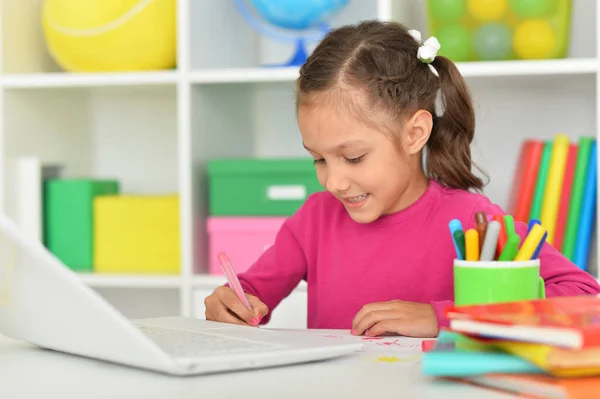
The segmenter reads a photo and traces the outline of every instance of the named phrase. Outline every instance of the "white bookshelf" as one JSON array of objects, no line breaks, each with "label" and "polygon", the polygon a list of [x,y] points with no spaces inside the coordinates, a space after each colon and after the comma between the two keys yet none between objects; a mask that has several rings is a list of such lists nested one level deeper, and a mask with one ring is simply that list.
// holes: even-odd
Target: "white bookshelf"
[{"label": "white bookshelf", "polygon": [[[304,156],[294,115],[293,88],[298,68],[263,68],[262,63],[284,62],[292,53],[292,46],[258,36],[237,13],[232,0],[178,0],[178,66],[176,70],[146,72],[69,74],[60,70],[46,51],[39,21],[41,0],[3,0],[1,4],[0,145],[0,209],[10,215],[15,211],[11,200],[10,161],[21,155],[35,155],[45,162],[59,162],[67,165],[67,174],[116,178],[122,183],[122,192],[146,194],[179,193],[181,203],[181,275],[157,276],[81,274],[81,279],[130,316],[143,317],[157,313],[203,316],[202,298],[225,280],[221,277],[206,275],[206,234],[203,228],[207,216],[204,165],[208,159],[224,156]],[[493,178],[485,193],[500,205],[506,205],[520,141],[527,137],[550,138],[562,132],[574,138],[600,131],[599,32],[600,11],[595,0],[574,0],[569,57],[559,60],[459,63],[459,67],[471,87],[477,110],[477,134],[473,149],[476,159]],[[418,8],[422,0],[354,0],[333,21],[334,26],[373,18],[398,20],[426,33]],[[302,283],[287,301],[289,312],[301,312],[306,288]]]}]

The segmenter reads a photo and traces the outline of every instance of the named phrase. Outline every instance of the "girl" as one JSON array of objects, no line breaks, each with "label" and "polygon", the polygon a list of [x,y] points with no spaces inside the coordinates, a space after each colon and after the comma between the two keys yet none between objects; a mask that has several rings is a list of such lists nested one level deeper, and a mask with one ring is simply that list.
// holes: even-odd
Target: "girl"
[{"label": "girl", "polygon": [[[304,146],[314,159],[318,180],[327,190],[310,196],[302,207],[284,223],[273,244],[240,279],[254,309],[247,309],[228,286],[219,287],[205,300],[207,320],[254,325],[268,322],[270,312],[304,279],[308,287],[308,328],[351,329],[352,334],[374,336],[388,332],[417,337],[436,337],[440,328],[449,325],[443,311],[453,300],[453,262],[455,251],[447,223],[454,218],[459,219],[465,229],[474,227],[474,214],[480,210],[489,215],[503,214],[502,210],[480,193],[484,182],[472,172],[470,145],[474,135],[475,116],[468,88],[456,67],[449,59],[436,55],[439,44],[434,37],[421,44],[420,34],[396,23],[374,21],[335,29],[326,36],[301,68],[297,86],[297,118]],[[600,287],[593,277],[579,269],[549,244],[544,244],[540,257],[547,296],[590,294],[600,293]],[[524,239],[528,226],[516,222],[517,233]]]}]

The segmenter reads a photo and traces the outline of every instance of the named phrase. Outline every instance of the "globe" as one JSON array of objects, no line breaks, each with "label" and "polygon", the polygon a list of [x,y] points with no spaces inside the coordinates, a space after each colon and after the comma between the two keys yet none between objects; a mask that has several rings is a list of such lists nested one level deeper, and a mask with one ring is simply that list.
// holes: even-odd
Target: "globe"
[{"label": "globe", "polygon": [[[249,25],[260,33],[276,40],[292,42],[296,45],[294,55],[287,62],[279,66],[300,66],[307,60],[306,42],[320,40],[329,31],[328,21],[348,4],[349,0],[236,0],[236,5],[240,13]],[[292,32],[288,34],[281,33],[278,29]]]}]

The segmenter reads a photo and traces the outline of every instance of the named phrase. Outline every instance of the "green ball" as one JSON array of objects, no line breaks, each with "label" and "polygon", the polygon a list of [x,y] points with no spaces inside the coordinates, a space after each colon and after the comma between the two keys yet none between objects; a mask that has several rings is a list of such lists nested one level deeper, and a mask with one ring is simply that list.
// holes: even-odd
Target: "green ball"
[{"label": "green ball", "polygon": [[436,36],[440,44],[440,49],[438,53],[440,55],[446,57],[455,62],[466,61],[470,58],[472,47],[471,42],[471,34],[465,26],[459,25],[448,25],[440,29],[439,29],[435,36]]},{"label": "green ball", "polygon": [[542,17],[548,16],[554,12],[556,8],[557,4],[557,0],[510,0],[510,6],[514,13],[523,18]]},{"label": "green ball", "polygon": [[506,60],[511,51],[512,40],[510,30],[504,25],[500,23],[489,23],[481,26],[475,33],[473,38],[474,44],[474,49],[479,58],[483,60]]},{"label": "green ball", "polygon": [[465,15],[466,11],[466,0],[428,0],[428,6],[433,18],[439,21],[444,22],[453,22],[461,18]]}]

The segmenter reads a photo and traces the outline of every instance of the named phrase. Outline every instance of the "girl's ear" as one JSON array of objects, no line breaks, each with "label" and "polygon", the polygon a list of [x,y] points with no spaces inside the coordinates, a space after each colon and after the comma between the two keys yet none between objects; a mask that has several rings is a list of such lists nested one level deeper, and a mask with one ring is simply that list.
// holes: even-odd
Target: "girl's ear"
[{"label": "girl's ear", "polygon": [[405,151],[411,155],[419,153],[428,141],[433,127],[433,122],[431,113],[425,110],[417,110],[405,124],[404,141]]}]

